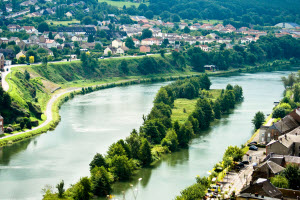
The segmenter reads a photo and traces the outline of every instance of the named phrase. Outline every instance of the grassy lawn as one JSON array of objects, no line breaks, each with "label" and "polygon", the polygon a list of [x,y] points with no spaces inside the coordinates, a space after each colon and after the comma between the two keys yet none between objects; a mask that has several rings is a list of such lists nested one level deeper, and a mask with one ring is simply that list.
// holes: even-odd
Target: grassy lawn
[{"label": "grassy lawn", "polygon": [[199,23],[215,24],[223,24],[223,21],[221,20],[199,20]]},{"label": "grassy lawn", "polygon": [[[102,0],[98,0],[98,2],[105,2],[113,6],[120,7],[118,8],[123,8],[124,5],[128,8],[133,5],[133,6],[137,7],[141,4],[139,3],[135,3],[127,1],[118,1]],[[147,3],[144,4],[149,5],[148,1]]]},{"label": "grassy lawn", "polygon": [[73,21],[57,21],[47,20],[46,22],[49,24],[53,23],[51,24],[55,25],[62,25],[66,26],[70,24],[79,23],[81,22],[75,19],[71,20]]},{"label": "grassy lawn", "polygon": [[[171,118],[173,122],[174,121],[178,120],[180,124],[181,123],[184,123],[192,112],[194,111],[196,103],[197,103],[197,99],[191,99],[193,100],[185,99],[176,99],[174,103],[174,107],[172,110],[172,114]],[[209,90],[209,99],[211,99],[213,100],[219,97],[221,93],[221,90],[219,89],[215,89],[217,90]]]}]

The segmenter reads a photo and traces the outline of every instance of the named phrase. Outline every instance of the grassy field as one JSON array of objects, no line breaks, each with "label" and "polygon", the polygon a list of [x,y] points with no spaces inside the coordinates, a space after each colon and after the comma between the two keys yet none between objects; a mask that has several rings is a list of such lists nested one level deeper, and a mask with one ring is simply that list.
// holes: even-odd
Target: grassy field
[{"label": "grassy field", "polygon": [[204,25],[204,23],[211,24],[223,24],[223,21],[221,20],[199,20],[199,23],[203,23]]},{"label": "grassy field", "polygon": [[[191,99],[193,100],[185,99],[176,99],[174,103],[174,107],[172,110],[172,117],[171,115],[172,121],[174,121],[178,120],[180,124],[181,123],[184,123],[187,119],[190,114],[194,111],[196,103],[197,103],[197,99]],[[214,100],[220,96],[221,92],[221,90],[217,89],[215,90],[209,90],[209,93],[208,98]]]},{"label": "grassy field", "polygon": [[56,25],[62,25],[66,26],[70,24],[80,23],[81,22],[75,19],[71,20],[73,21],[56,21],[48,20],[46,21],[47,23],[53,25],[51,24]]},{"label": "grassy field", "polygon": [[[105,2],[113,6],[120,7],[118,8],[123,8],[124,5],[128,8],[132,6],[138,7],[141,4],[139,3],[135,3],[127,1],[118,1],[102,0],[98,0],[98,2]],[[149,3],[144,3],[147,5],[149,5]]]}]

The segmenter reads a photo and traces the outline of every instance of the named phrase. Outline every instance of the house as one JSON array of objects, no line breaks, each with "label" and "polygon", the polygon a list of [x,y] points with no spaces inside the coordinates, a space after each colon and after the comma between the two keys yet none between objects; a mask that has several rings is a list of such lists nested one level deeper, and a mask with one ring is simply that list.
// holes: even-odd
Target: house
[{"label": "house", "polygon": [[286,155],[296,156],[300,157],[300,137],[298,134],[294,135],[290,134],[284,134],[277,139],[279,140],[273,140],[267,144],[266,149],[266,154],[275,153],[275,154]]},{"label": "house", "polygon": [[1,38],[0,39],[0,44],[4,43],[8,44],[9,41],[8,38],[3,38],[5,37]]},{"label": "house", "polygon": [[56,34],[54,38],[54,40],[60,39],[64,41],[65,41],[65,37],[61,34]]},{"label": "house", "polygon": [[209,47],[206,45],[199,45],[202,51],[208,52],[209,51]]},{"label": "house", "polygon": [[142,52],[146,53],[150,52],[151,49],[150,46],[147,46],[144,45],[140,46],[139,50],[140,48],[140,52]]},{"label": "house", "polygon": [[37,35],[38,34],[38,30],[33,26],[23,26],[21,30],[24,30],[26,33],[31,34],[36,34]]},{"label": "house", "polygon": [[82,39],[80,36],[73,36],[71,39],[71,41],[75,42],[75,41],[79,42],[83,40]]},{"label": "house", "polygon": [[53,47],[58,48],[56,47],[60,44],[58,43],[54,40],[48,39],[47,38],[45,44],[47,48],[52,48]]},{"label": "house", "polygon": [[2,116],[0,114],[0,135],[3,134],[4,134],[4,120]]},{"label": "house", "polygon": [[168,22],[164,24],[165,27],[172,28],[174,27],[174,23]]},{"label": "house", "polygon": [[282,200],[278,198],[266,197],[264,195],[260,195],[253,193],[255,194],[249,193],[241,193],[243,194],[239,194],[236,196],[236,200]]},{"label": "house", "polygon": [[260,195],[265,197],[280,198],[283,196],[281,192],[268,180],[263,178],[259,178],[253,183],[252,183],[241,190],[240,194],[248,193]]},{"label": "house", "polygon": [[[272,140],[277,140],[279,136],[280,136],[293,130],[299,127],[299,123],[300,117],[297,113],[299,113],[299,111],[297,108],[298,111],[293,111],[291,116],[291,114],[290,114],[286,116],[282,119],[279,121],[275,123],[264,131],[265,130],[260,131],[259,136],[259,142],[262,143],[266,144],[270,142]],[[298,116],[298,118],[294,118],[296,117],[297,114]]]},{"label": "house", "polygon": [[4,54],[0,53],[0,71],[3,71],[4,69],[5,63],[5,59]]},{"label": "house", "polygon": [[123,55],[125,52],[123,48],[119,47],[118,49],[117,47],[116,54],[118,54]]},{"label": "house", "polygon": [[[104,50],[104,54],[102,54],[108,56],[110,54],[115,54],[116,52],[116,48],[112,47],[108,47]],[[110,52],[110,53],[109,54],[109,52]]]},{"label": "house", "polygon": [[273,153],[271,153],[267,155],[263,161],[263,162],[270,161],[271,161],[283,167],[285,167],[289,164],[294,164],[299,166],[300,168],[300,157],[296,156],[285,155],[281,155]]},{"label": "house", "polygon": [[204,69],[210,71],[216,71],[217,69],[218,68],[214,65],[204,65]]},{"label": "house", "polygon": [[179,26],[180,29],[183,29],[187,26],[189,25],[186,23],[180,23]]},{"label": "house", "polygon": [[72,17],[74,15],[70,12],[68,12],[64,14],[68,17]]},{"label": "house", "polygon": [[75,26],[73,27],[58,27],[58,32],[61,33],[66,33],[66,34],[71,36],[72,35],[94,35],[96,34],[96,30],[94,26],[87,26],[83,27],[79,26]]},{"label": "house", "polygon": [[6,27],[8,28],[10,32],[18,32],[22,29],[21,28],[19,25],[11,24]]},{"label": "house", "polygon": [[161,45],[162,41],[156,38],[145,38],[147,39],[143,39],[141,42],[141,45],[149,45],[150,46],[155,44],[156,45]]},{"label": "house", "polygon": [[24,51],[20,51],[16,56],[16,59],[19,60],[21,56],[22,57],[26,57],[26,55],[22,52]]},{"label": "house", "polygon": [[138,39],[134,38],[132,38],[132,39],[134,43],[135,48],[136,47],[140,45],[141,43]]},{"label": "house", "polygon": [[125,46],[124,43],[125,42],[120,41],[122,40],[117,39],[112,41],[112,45],[111,46],[115,48],[117,48]]},{"label": "house", "polygon": [[254,167],[254,170],[252,176],[252,180],[255,180],[259,178],[265,178],[270,179],[268,178],[274,177],[274,176],[279,174],[285,170],[285,168],[278,164],[270,160],[269,160],[262,163],[258,166]]}]

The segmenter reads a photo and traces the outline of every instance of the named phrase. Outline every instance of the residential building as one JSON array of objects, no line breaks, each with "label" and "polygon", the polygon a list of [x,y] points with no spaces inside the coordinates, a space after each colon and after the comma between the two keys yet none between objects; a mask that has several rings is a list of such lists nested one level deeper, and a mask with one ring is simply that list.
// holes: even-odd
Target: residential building
[{"label": "residential building", "polygon": [[4,134],[4,120],[2,116],[0,114],[0,135],[3,134]]},{"label": "residential building", "polygon": [[141,42],[141,45],[145,45],[148,46],[146,45],[150,46],[155,44],[156,45],[161,45],[162,41],[156,38],[145,38],[147,39],[143,39]]},{"label": "residential building", "polygon": [[116,52],[116,48],[112,47],[108,47],[104,50],[104,54],[102,55],[107,55],[105,56],[109,55],[109,51],[111,54],[115,54]]},{"label": "residential building", "polygon": [[64,14],[68,17],[72,17],[74,15],[70,12],[68,12]]},{"label": "residential building", "polygon": [[268,160],[255,167],[252,175],[252,181],[255,180],[257,180],[259,178],[265,178],[270,179],[268,178],[274,177],[274,176],[279,174],[285,170],[285,168],[274,162],[270,160]]},{"label": "residential building", "polygon": [[140,46],[139,50],[140,48],[140,52],[142,52],[147,53],[151,51],[151,50],[150,46],[147,46],[144,45]]},{"label": "residential building", "polygon": [[10,32],[18,32],[22,29],[21,28],[19,25],[11,24],[6,27],[8,28]]},{"label": "residential building", "polygon": [[9,40],[7,39],[9,38],[2,37],[4,38],[0,38],[0,44],[5,43],[7,44]]},{"label": "residential building", "polygon": [[283,23],[279,23],[274,26],[277,27],[278,27],[286,29],[294,29],[298,27],[300,27],[300,25],[299,25],[295,23],[289,22],[281,22]]},{"label": "residential building", "polygon": [[214,65],[204,65],[204,69],[210,71],[216,71],[217,69],[218,68]]},{"label": "residential building", "polygon": [[247,186],[243,189],[241,190],[240,194],[248,193],[260,195],[265,197],[280,198],[283,196],[281,192],[268,180],[263,178],[259,178],[259,179]]},{"label": "residential building", "polygon": [[26,55],[22,52],[24,51],[20,51],[16,56],[16,59],[19,60],[21,56],[22,57],[26,57]]},{"label": "residential building", "polygon": [[45,43],[47,48],[52,48],[53,47],[57,48],[59,44],[59,42],[58,44],[55,40],[47,39]]},{"label": "residential building", "polygon": [[273,140],[267,144],[266,149],[266,153],[267,155],[271,153],[273,153],[283,155],[300,156],[300,135],[296,134],[297,135],[288,134],[284,134],[277,139],[279,140]]},{"label": "residential building", "polygon": [[140,45],[141,44],[140,40],[136,39],[137,38],[132,38],[132,39],[134,43],[135,48],[136,47]]},{"label": "residential building", "polygon": [[33,26],[23,26],[21,30],[23,30],[27,32],[25,33],[32,34],[36,34],[37,35],[38,34],[38,30]]},{"label": "residential building", "polygon": [[199,47],[200,47],[202,51],[208,52],[209,51],[209,47],[206,45],[199,45]]},{"label": "residential building", "polygon": [[111,46],[115,48],[117,48],[125,46],[125,43],[118,39],[112,41],[112,45]]}]

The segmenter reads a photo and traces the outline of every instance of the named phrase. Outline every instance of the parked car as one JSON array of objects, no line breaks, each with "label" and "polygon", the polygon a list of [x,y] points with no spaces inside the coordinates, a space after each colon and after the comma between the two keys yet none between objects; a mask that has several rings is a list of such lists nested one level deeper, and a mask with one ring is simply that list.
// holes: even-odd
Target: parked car
[{"label": "parked car", "polygon": [[249,164],[249,161],[245,160],[246,161],[242,161],[243,164]]},{"label": "parked car", "polygon": [[100,59],[104,59],[104,57],[100,57]]},{"label": "parked car", "polygon": [[239,162],[239,163],[235,165],[241,168],[242,168],[244,167],[244,163],[243,162]]},{"label": "parked car", "polygon": [[30,65],[30,63],[27,63],[27,65]]},{"label": "parked car", "polygon": [[258,147],[257,147],[253,145],[249,147],[249,150],[257,151],[258,149]]},{"label": "parked car", "polygon": [[257,142],[255,141],[251,142],[250,141],[250,145],[257,145]]}]

